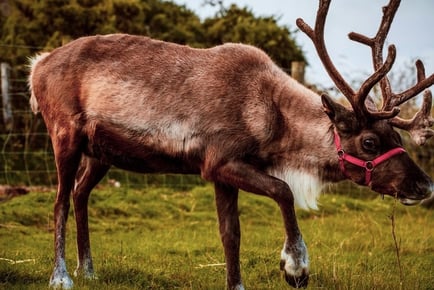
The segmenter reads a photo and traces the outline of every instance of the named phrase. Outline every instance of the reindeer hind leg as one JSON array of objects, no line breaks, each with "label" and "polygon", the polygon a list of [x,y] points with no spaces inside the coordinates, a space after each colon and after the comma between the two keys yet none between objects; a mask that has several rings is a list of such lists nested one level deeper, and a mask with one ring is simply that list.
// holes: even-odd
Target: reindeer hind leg
[{"label": "reindeer hind leg", "polygon": [[99,160],[82,155],[81,162],[76,177],[73,195],[74,208],[77,231],[77,267],[73,274],[76,276],[83,276],[88,279],[96,279],[94,272],[90,244],[88,221],[88,201],[91,190],[96,186],[105,175],[110,167],[110,165],[101,163]]},{"label": "reindeer hind leg", "polygon": [[58,176],[58,186],[54,208],[54,242],[55,252],[54,269],[50,281],[50,287],[68,289],[72,288],[73,282],[68,273],[65,258],[65,248],[66,226],[70,204],[70,196],[72,188],[74,184],[74,176],[76,175],[80,160],[81,153],[80,148],[82,141],[74,127],[67,124],[55,124],[52,128],[56,129],[50,130]]}]

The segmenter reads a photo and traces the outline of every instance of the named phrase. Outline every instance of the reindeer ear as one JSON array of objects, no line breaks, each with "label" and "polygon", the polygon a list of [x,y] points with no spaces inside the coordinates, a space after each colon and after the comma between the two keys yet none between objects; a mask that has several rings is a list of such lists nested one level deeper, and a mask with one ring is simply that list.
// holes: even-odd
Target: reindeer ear
[{"label": "reindeer ear", "polygon": [[324,112],[328,115],[332,122],[336,121],[339,117],[340,113],[346,110],[343,106],[331,99],[328,95],[324,94],[321,95],[321,96]]},{"label": "reindeer ear", "polygon": [[357,121],[352,111],[349,110],[342,105],[336,102],[326,94],[322,94],[321,97],[322,102],[324,111],[328,116],[337,129],[342,132],[347,132],[355,130],[357,126]]}]

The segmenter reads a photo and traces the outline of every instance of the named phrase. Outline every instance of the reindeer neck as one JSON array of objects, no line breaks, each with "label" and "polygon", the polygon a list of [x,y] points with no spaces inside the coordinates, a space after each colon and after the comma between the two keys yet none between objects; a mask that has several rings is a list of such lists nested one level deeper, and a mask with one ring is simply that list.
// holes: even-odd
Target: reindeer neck
[{"label": "reindeer neck", "polygon": [[323,111],[323,107],[321,101],[320,96],[292,79],[290,79],[277,91],[281,91],[276,96],[276,100],[279,104],[285,124],[285,131],[280,144],[282,152],[281,161],[280,165],[288,170],[296,170],[317,176],[323,182],[336,182],[345,179],[340,170],[335,146],[333,140],[333,126],[329,118]]}]

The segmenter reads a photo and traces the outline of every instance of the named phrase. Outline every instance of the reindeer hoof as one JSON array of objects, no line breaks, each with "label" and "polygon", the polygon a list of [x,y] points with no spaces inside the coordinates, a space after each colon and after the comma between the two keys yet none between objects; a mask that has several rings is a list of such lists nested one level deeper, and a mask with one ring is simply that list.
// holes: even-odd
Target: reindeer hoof
[{"label": "reindeer hoof", "polygon": [[295,277],[286,273],[285,274],[285,279],[288,284],[295,288],[306,288],[308,284],[309,276],[308,274],[304,274],[303,272],[303,275],[299,277]]},{"label": "reindeer hoof", "polygon": [[290,274],[285,271],[285,266],[286,262],[285,260],[281,260],[280,267],[283,272],[284,270],[284,276],[287,283],[291,286],[295,288],[306,288],[308,284],[309,277],[309,273],[304,268],[302,271],[300,275],[295,276]]},{"label": "reindeer hoof", "polygon": [[95,274],[93,270],[86,270],[81,268],[77,268],[74,272],[74,276],[77,277],[82,277],[87,280],[98,280],[98,276]]},{"label": "reindeer hoof", "polygon": [[67,275],[63,277],[52,277],[50,280],[49,287],[55,289],[72,289],[73,287],[73,282],[69,275]]}]

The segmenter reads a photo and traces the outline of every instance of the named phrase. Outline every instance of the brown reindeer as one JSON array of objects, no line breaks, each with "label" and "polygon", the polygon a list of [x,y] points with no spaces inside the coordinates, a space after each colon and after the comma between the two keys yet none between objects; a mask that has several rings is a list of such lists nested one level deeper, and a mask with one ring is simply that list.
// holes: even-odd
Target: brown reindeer
[{"label": "brown reindeer", "polygon": [[[78,264],[74,274],[94,278],[89,238],[87,205],[90,192],[112,166],[143,173],[179,173],[198,174],[215,185],[215,195],[220,232],[225,254],[228,289],[243,289],[239,264],[240,230],[237,201],[239,189],[272,198],[281,209],[286,236],[281,256],[281,267],[289,284],[295,287],[306,287],[309,275],[307,250],[298,226],[294,206],[316,209],[316,200],[323,184],[348,178],[383,194],[394,196],[405,204],[415,204],[430,196],[434,189],[433,181],[410,158],[402,147],[400,135],[392,128],[397,127],[410,131],[416,142],[422,144],[433,134],[430,114],[431,94],[426,89],[423,109],[410,121],[398,119],[398,106],[434,84],[434,75],[425,78],[422,62],[417,62],[418,81],[415,86],[399,94],[392,93],[386,74],[391,69],[395,56],[395,48],[391,45],[385,62],[382,58],[382,47],[399,2],[392,0],[384,10],[384,17],[376,37],[371,38],[351,33],[351,38],[372,47],[375,72],[355,92],[345,81],[332,64],[324,45],[323,31],[330,0],[320,1],[315,28],[311,28],[301,20],[296,21],[299,27],[311,37],[330,76],[352,105],[350,110],[325,95],[319,96],[292,79],[276,66],[265,53],[255,47],[239,44],[226,44],[208,49],[197,49],[143,37],[119,34],[102,36],[84,37],[33,59],[29,81],[31,90],[31,105],[34,112],[41,112],[52,140],[58,175],[58,188],[54,207],[55,227],[55,260],[50,285],[56,288],[71,288],[73,283],[67,271],[65,260],[65,229],[72,193],[77,229]],[[379,111],[367,96],[377,82],[381,86],[384,103]]]}]

